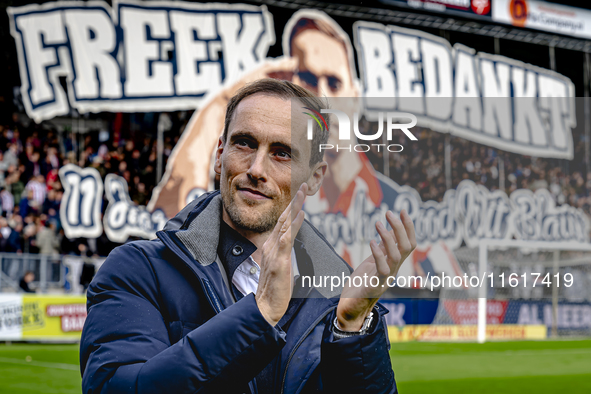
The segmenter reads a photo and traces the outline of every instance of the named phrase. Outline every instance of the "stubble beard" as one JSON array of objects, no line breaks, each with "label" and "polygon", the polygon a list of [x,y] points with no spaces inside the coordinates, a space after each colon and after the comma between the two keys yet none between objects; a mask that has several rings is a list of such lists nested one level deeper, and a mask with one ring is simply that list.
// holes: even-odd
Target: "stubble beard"
[{"label": "stubble beard", "polygon": [[241,229],[257,233],[266,233],[272,231],[276,224],[284,209],[280,204],[273,204],[272,208],[265,212],[259,211],[256,207],[259,203],[246,200],[241,200],[253,209],[249,211],[258,213],[252,216],[245,212],[245,206],[239,207],[236,201],[238,197],[236,192],[232,193],[228,188],[222,188],[221,193],[223,205],[228,215],[235,226]]}]

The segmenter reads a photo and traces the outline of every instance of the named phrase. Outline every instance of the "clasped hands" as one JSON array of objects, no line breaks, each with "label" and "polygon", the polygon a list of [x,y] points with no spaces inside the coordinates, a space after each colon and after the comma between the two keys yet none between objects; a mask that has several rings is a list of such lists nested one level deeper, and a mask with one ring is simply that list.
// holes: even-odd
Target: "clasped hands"
[{"label": "clasped hands", "polygon": [[[339,328],[344,331],[360,331],[364,321],[387,288],[386,281],[389,276],[395,276],[404,261],[416,247],[416,240],[413,222],[406,211],[402,210],[399,218],[390,211],[384,216],[392,228],[389,232],[381,221],[376,222],[376,229],[381,239],[380,244],[373,240],[369,244],[372,254],[357,267],[351,275],[351,281],[344,286],[336,311]],[[257,304],[262,315],[274,327],[286,312],[293,290],[291,266],[291,251],[295,237],[304,221],[303,205],[307,191],[307,184],[304,183],[283,213],[262,248],[261,272],[256,298]],[[379,281],[377,286],[367,286],[356,287],[351,285],[355,276],[377,277]]]}]

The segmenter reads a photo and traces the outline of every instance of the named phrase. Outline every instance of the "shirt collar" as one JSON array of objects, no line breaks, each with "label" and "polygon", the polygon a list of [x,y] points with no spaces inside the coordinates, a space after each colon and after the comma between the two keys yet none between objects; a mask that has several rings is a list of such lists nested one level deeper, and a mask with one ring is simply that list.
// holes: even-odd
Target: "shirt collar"
[{"label": "shirt collar", "polygon": [[222,220],[220,228],[220,236],[217,251],[223,266],[226,271],[230,283],[237,267],[245,260],[257,250],[256,246],[232,228]]},{"label": "shirt collar", "polygon": [[[294,281],[296,281],[300,277],[300,273],[298,268],[298,264],[297,257],[295,252],[295,248],[292,248],[291,254],[292,268],[292,272]],[[250,261],[260,269],[260,265],[251,257],[253,256],[249,256]],[[245,262],[241,263],[242,264]]]},{"label": "shirt collar", "polygon": [[[220,241],[223,206],[220,191],[205,193],[184,208],[172,219],[168,221],[163,230],[155,233],[174,253],[185,254],[200,268],[219,261],[218,248]],[[303,276],[312,274],[321,277],[335,275],[349,275],[352,271],[351,267],[340,257],[318,229],[314,228],[311,223],[305,220],[294,242],[294,246],[298,261],[298,267],[301,276],[299,282]],[[318,295],[327,298],[338,296],[342,290],[340,286],[336,288],[329,287],[316,287]],[[296,285],[293,296],[297,298],[299,293]],[[303,251],[307,258],[303,262],[300,255]],[[306,245],[305,249],[299,245]],[[220,261],[220,268],[224,269]]]},{"label": "shirt collar", "polygon": [[[258,266],[258,262],[254,261],[251,256],[256,250],[256,246],[222,220],[220,228],[220,237],[217,251],[221,262],[227,274],[229,283],[232,283],[233,278],[238,267],[248,259]],[[305,250],[297,238],[291,253],[293,281],[296,282],[300,276],[300,271],[298,267],[300,263],[296,253],[296,249],[301,249],[305,254]],[[309,258],[306,253],[304,257],[300,251],[300,260],[307,266],[312,264],[305,264]]]}]

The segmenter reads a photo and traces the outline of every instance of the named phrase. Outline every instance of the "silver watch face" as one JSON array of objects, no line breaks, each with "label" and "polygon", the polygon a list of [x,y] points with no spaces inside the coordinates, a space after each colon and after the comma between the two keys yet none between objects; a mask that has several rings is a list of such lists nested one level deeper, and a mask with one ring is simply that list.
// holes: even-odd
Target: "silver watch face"
[{"label": "silver watch face", "polygon": [[368,330],[373,320],[373,312],[370,312],[370,313],[366,318],[360,331],[360,332],[364,332]]},{"label": "silver watch face", "polygon": [[361,329],[356,332],[342,331],[338,325],[338,320],[335,316],[333,323],[333,333],[337,338],[341,338],[354,336],[366,334],[370,327],[373,320],[374,312],[373,314],[373,310],[365,319]]}]

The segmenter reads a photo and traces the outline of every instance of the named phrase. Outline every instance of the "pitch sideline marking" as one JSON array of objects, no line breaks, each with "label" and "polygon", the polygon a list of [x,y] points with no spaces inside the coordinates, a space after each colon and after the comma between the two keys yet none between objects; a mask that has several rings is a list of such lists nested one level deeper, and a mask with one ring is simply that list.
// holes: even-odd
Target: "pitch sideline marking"
[{"label": "pitch sideline marking", "polygon": [[[413,357],[422,357],[426,356],[430,357],[435,356],[435,357],[442,356],[462,356],[481,355],[510,356],[525,356],[548,355],[558,355],[581,354],[587,354],[591,353],[591,348],[589,349],[563,349],[555,351],[551,349],[542,349],[538,350],[532,349],[517,350],[489,351],[480,351],[482,352],[475,351],[461,352],[445,353],[423,354],[409,354],[405,355],[401,354],[396,354],[396,349],[394,352],[396,356]],[[396,342],[392,342],[392,344],[396,344]]]},{"label": "pitch sideline marking", "polygon": [[67,370],[76,371],[80,370],[77,365],[61,363],[57,363],[37,361],[32,361],[28,362],[24,360],[0,357],[0,363],[6,363],[27,365],[50,368]]}]

